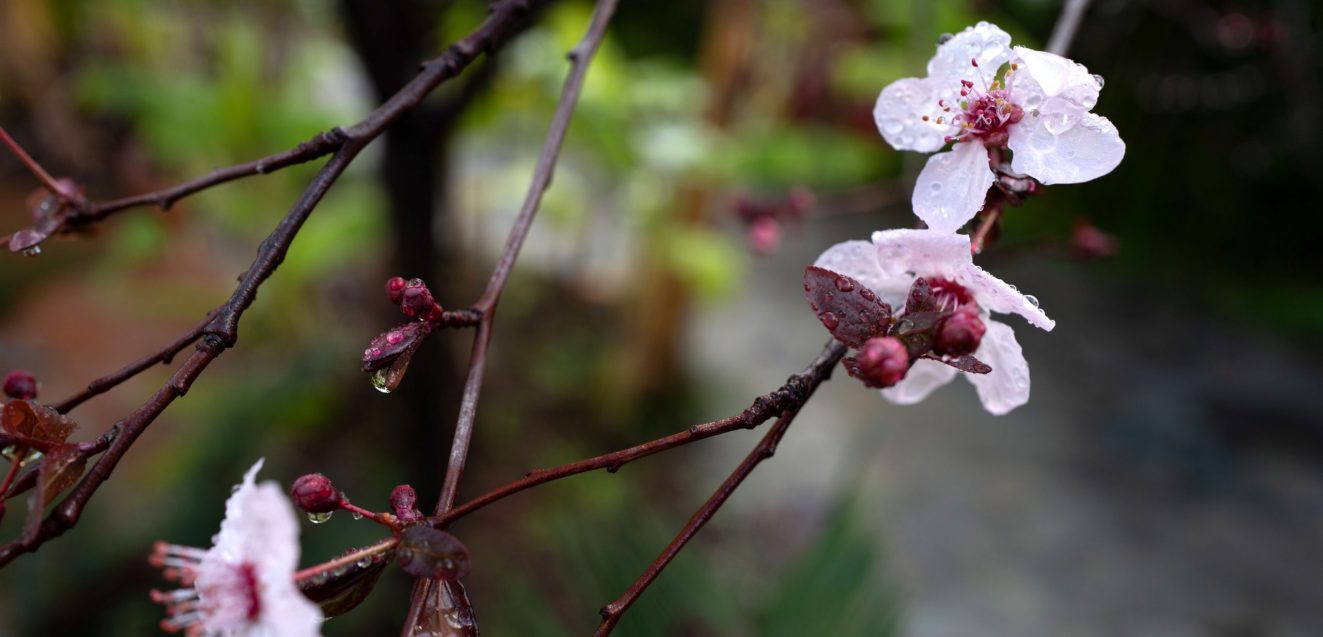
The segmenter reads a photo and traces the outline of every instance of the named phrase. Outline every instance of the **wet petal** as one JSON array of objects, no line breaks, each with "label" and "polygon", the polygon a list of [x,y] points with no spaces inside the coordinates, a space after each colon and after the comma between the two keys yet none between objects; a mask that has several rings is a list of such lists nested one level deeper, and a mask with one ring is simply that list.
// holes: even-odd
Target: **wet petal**
[{"label": "wet petal", "polygon": [[[1016,45],[1014,49],[1016,63],[1021,67],[1012,74],[1011,87],[1013,99],[1027,111],[1040,108],[1040,104],[1030,103],[1036,92],[1049,102],[1055,98],[1064,101],[1085,112],[1091,110],[1096,104],[1102,87],[1084,66],[1064,57]],[[1066,110],[1062,104],[1056,110]],[[1032,84],[1037,84],[1038,90],[1033,89]],[[1026,95],[1018,94],[1022,89]]]},{"label": "wet petal", "polygon": [[991,312],[1019,314],[1033,325],[1050,332],[1056,324],[1027,296],[1019,292],[1016,288],[996,277],[980,267],[971,263],[963,267],[955,276],[956,281],[967,288],[974,296],[980,307]]},{"label": "wet petal", "polygon": [[935,390],[949,383],[959,372],[954,368],[936,361],[922,359],[915,362],[903,380],[895,386],[881,390],[882,396],[893,403],[905,405],[918,403]]},{"label": "wet petal", "polygon": [[905,275],[903,271],[887,272],[879,268],[878,251],[871,242],[856,240],[836,244],[819,256],[814,265],[852,278],[869,287],[882,299],[893,306],[902,302],[914,277]]},{"label": "wet petal", "polygon": [[937,123],[938,117],[944,115],[937,104],[939,97],[936,91],[936,81],[928,78],[906,78],[895,81],[884,88],[879,96],[874,109],[874,118],[879,131],[887,142],[895,149],[928,152],[939,150],[944,144],[944,138],[955,130],[951,126]]},{"label": "wet petal", "polygon": [[1107,118],[1086,112],[1076,125],[1058,134],[1053,134],[1042,117],[1026,116],[1024,120],[1011,129],[1008,145],[1013,152],[1012,170],[1032,176],[1045,184],[1085,182],[1109,173],[1118,165],[1125,153],[1125,146],[1116,129]]},{"label": "wet petal", "polygon": [[[877,263],[882,272],[898,276],[905,273],[916,273],[921,276],[953,276],[972,261],[968,236],[935,230],[903,229],[875,232],[872,237]],[[911,274],[907,279],[907,284],[915,278]]]},{"label": "wet petal", "polygon": [[[997,26],[986,22],[981,22],[969,27],[938,47],[936,54],[927,65],[929,78],[942,79],[945,83],[958,85],[960,79],[970,80],[982,89],[994,79],[999,68],[1011,59],[1011,37]],[[970,64],[976,58],[980,65],[976,68]]]},{"label": "wet petal", "polygon": [[1021,348],[1015,338],[1012,328],[999,322],[990,320],[985,322],[987,331],[975,356],[993,368],[989,374],[966,374],[966,378],[973,384],[985,409],[995,415],[1002,415],[1028,402],[1030,390],[1029,369]]},{"label": "wet petal", "polygon": [[973,217],[983,206],[988,188],[992,186],[995,178],[989,167],[985,148],[978,142],[956,143],[950,152],[936,154],[930,157],[917,180],[912,198],[914,212],[932,229],[944,232],[955,232]]}]

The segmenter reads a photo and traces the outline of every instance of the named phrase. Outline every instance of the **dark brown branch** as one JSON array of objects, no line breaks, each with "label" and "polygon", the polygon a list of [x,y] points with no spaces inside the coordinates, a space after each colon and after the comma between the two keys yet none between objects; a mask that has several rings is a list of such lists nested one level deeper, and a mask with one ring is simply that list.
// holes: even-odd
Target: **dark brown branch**
[{"label": "dark brown branch", "polygon": [[801,372],[792,376],[779,388],[754,400],[751,406],[735,416],[693,426],[673,434],[624,449],[556,467],[529,472],[525,477],[497,488],[466,502],[446,513],[428,519],[435,526],[445,526],[460,518],[497,501],[538,485],[602,468],[612,473],[632,461],[680,446],[733,431],[754,428],[784,412],[798,410],[805,404],[819,385],[829,377],[834,367],[846,352],[845,345],[833,340],[822,351],[814,361]]},{"label": "dark brown branch", "polygon": [[[685,546],[716,513],[760,462],[774,455],[777,446],[797,414],[816,388],[815,383],[799,404],[784,409],[774,425],[734,471],[693,515],[673,540],[629,588],[617,599],[600,610],[603,621],[595,633],[596,637],[609,635],[629,608]],[[845,353],[845,346],[834,340],[824,352],[824,357],[833,361],[826,368],[828,373]]]},{"label": "dark brown branch", "polygon": [[117,433],[95,465],[85,473],[69,494],[45,518],[36,533],[0,546],[0,567],[6,564],[22,553],[34,551],[43,543],[62,534],[76,524],[84,507],[138,437],[178,397],[184,395],[207,366],[237,341],[239,318],[253,302],[260,286],[282,262],[298,231],[329,189],[361,150],[404,113],[413,108],[430,92],[443,82],[459,73],[480,54],[500,44],[513,25],[535,5],[548,0],[504,0],[494,6],[490,15],[473,33],[453,45],[441,56],[425,64],[418,76],[361,122],[345,130],[336,127],[324,135],[336,148],[335,152],[280,223],[260,245],[256,259],[242,277],[230,299],[217,310],[205,328],[196,349],[163,387],[144,404],[112,428]]}]

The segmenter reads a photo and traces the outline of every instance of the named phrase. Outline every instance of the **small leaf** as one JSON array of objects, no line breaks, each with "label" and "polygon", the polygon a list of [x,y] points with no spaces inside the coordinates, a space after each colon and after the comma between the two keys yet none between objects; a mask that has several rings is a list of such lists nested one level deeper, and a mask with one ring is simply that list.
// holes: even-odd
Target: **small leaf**
[{"label": "small leaf", "polygon": [[460,580],[437,580],[429,583],[430,588],[417,624],[413,629],[412,637],[479,637],[478,627],[471,603]]},{"label": "small leaf", "polygon": [[859,348],[870,338],[884,335],[890,324],[891,308],[866,286],[851,277],[814,266],[810,266],[805,269],[804,282],[805,296],[811,308],[832,335],[850,347]]},{"label": "small leaf", "polygon": [[467,549],[458,539],[446,532],[421,524],[408,527],[400,534],[399,564],[411,575],[435,579],[452,580],[464,577],[470,572],[471,566],[470,556]]},{"label": "small leaf", "polygon": [[21,534],[25,541],[30,541],[35,538],[40,529],[45,508],[62,492],[74,484],[82,474],[87,459],[74,444],[58,445],[45,455],[38,470],[37,487],[28,499],[28,516]]},{"label": "small leaf", "polygon": [[386,566],[395,556],[395,551],[391,548],[362,558],[355,562],[324,573],[320,573],[298,583],[301,591],[306,597],[320,605],[325,616],[332,617],[346,613],[354,608],[367,598],[374,588]]},{"label": "small leaf", "polygon": [[424,338],[431,330],[431,324],[415,321],[398,326],[374,338],[364,352],[362,371],[372,374],[372,384],[380,391],[389,393],[397,388],[402,380],[414,354],[420,346]]},{"label": "small leaf", "polygon": [[61,443],[76,429],[77,424],[66,416],[45,405],[35,404],[25,400],[10,400],[0,412],[0,427],[17,438],[48,443]]},{"label": "small leaf", "polygon": [[928,359],[937,361],[948,365],[965,372],[977,374],[986,374],[992,371],[992,368],[978,359],[971,355],[966,355],[956,358],[941,358],[930,354],[923,357]]},{"label": "small leaf", "polygon": [[905,310],[906,314],[921,312],[932,312],[940,310],[932,290],[931,285],[925,278],[919,277],[913,282],[906,299]]}]

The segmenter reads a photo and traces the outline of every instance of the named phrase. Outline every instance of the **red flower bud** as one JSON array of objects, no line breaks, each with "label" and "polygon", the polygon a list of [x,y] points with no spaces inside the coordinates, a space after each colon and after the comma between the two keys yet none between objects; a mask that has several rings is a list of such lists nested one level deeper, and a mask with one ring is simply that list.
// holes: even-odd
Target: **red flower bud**
[{"label": "red flower bud", "polygon": [[296,507],[308,513],[329,513],[341,508],[342,497],[329,478],[319,473],[303,475],[295,481],[291,489],[291,497]]},{"label": "red flower bud", "polygon": [[3,382],[3,392],[12,399],[30,400],[36,398],[38,394],[39,384],[36,378],[29,372],[22,370],[13,370],[6,375]]},{"label": "red flower bud", "polygon": [[864,381],[868,386],[877,388],[894,386],[904,378],[910,366],[909,354],[900,340],[894,337],[875,337],[866,341],[854,359],[847,359],[847,368],[852,375]]},{"label": "red flower bud", "polygon": [[387,280],[385,288],[390,302],[398,305],[401,300],[403,292],[407,284],[406,280],[402,277],[396,276]]},{"label": "red flower bud", "polygon": [[406,523],[415,521],[421,517],[421,513],[416,508],[416,493],[409,484],[396,486],[392,491],[389,498],[390,504],[395,515],[400,521]]},{"label": "red flower bud", "polygon": [[971,354],[977,350],[986,331],[986,327],[972,306],[963,306],[942,320],[937,328],[933,345],[934,352],[940,355],[955,357]]},{"label": "red flower bud", "polygon": [[426,318],[434,314],[439,318],[440,305],[436,304],[432,295],[425,284],[421,280],[416,278],[409,281],[403,290],[400,305],[401,309],[406,316],[422,318]]}]

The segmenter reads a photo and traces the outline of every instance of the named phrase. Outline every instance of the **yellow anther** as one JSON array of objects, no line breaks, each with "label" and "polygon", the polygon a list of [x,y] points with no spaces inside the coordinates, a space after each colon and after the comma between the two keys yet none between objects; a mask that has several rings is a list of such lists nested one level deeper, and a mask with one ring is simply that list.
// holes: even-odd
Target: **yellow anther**
[{"label": "yellow anther", "polygon": [[925,122],[929,121],[929,119],[930,119],[928,115],[923,115],[921,119]]}]

